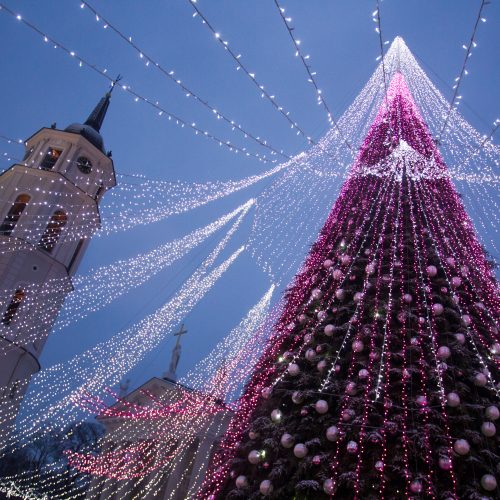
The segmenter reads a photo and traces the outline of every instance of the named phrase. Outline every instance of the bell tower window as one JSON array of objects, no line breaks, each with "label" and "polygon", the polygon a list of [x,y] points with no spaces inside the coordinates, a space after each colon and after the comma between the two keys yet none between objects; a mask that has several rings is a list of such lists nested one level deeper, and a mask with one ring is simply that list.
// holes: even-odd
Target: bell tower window
[{"label": "bell tower window", "polygon": [[67,222],[67,216],[65,212],[61,210],[57,210],[52,216],[46,228],[44,233],[40,239],[38,245],[38,247],[48,252],[52,251],[60,237],[62,231]]},{"label": "bell tower window", "polygon": [[7,326],[10,325],[15,316],[17,311],[23,300],[25,296],[25,292],[21,289],[17,289],[14,294],[9,305],[3,315],[2,319],[2,323]]},{"label": "bell tower window", "polygon": [[15,200],[4,220],[0,227],[0,234],[7,236],[11,234],[17,223],[22,213],[25,209],[31,197],[26,194],[20,194]]},{"label": "bell tower window", "polygon": [[59,158],[63,150],[59,149],[50,147],[44,157],[40,165],[40,168],[44,170],[51,170],[54,166]]}]

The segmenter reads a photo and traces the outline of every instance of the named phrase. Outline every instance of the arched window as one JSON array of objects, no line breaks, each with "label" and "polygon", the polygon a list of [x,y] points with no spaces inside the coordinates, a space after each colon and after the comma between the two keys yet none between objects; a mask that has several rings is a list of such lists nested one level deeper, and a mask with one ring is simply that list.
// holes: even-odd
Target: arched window
[{"label": "arched window", "polygon": [[0,227],[0,234],[8,236],[11,234],[17,223],[20,217],[26,206],[30,200],[30,196],[26,194],[20,194],[15,200],[4,220]]},{"label": "arched window", "polygon": [[52,216],[46,228],[44,233],[40,239],[38,245],[42,249],[51,252],[55,246],[59,238],[63,228],[67,222],[67,216],[65,212],[61,210],[57,210]]},{"label": "arched window", "polygon": [[3,325],[10,325],[15,316],[15,315],[25,296],[25,292],[21,289],[17,289],[14,294],[8,306],[3,315],[2,320]]}]

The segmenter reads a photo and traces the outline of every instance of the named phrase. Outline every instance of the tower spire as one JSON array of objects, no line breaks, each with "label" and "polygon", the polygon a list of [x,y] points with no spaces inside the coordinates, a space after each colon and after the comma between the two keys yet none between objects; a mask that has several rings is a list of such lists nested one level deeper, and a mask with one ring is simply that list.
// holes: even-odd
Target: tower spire
[{"label": "tower spire", "polygon": [[118,75],[115,80],[111,81],[110,89],[106,93],[100,100],[88,117],[84,124],[91,127],[98,132],[99,132],[102,125],[108,109],[112,92],[115,86],[121,79],[121,75]]}]

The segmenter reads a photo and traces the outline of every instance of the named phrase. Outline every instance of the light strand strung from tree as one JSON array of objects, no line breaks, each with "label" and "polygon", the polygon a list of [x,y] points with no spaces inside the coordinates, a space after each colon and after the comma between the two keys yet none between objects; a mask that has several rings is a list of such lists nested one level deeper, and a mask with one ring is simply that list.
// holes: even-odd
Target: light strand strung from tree
[{"label": "light strand strung from tree", "polygon": [[[146,104],[151,107],[156,111],[158,116],[165,116],[172,123],[182,128],[185,127],[192,130],[195,135],[207,138],[230,151],[237,154],[239,153],[244,156],[256,158],[258,161],[276,163],[276,159],[270,160],[264,155],[257,153],[248,151],[246,147],[240,147],[227,140],[221,138],[206,130],[201,129],[196,123],[182,118],[162,106],[158,100],[146,97],[136,91],[129,85],[122,83],[119,87],[132,97],[135,102],[141,102]],[[42,37],[43,42],[52,44],[54,48],[58,48],[66,55],[73,59],[77,60],[80,67],[86,67],[108,80],[109,84],[114,84],[115,80],[107,74],[107,69],[101,69],[96,65],[78,55],[75,51],[68,48],[63,44],[44,32],[33,23],[25,19],[19,14],[17,14],[4,4],[0,2],[0,11],[5,12]],[[270,154],[275,155],[273,150]]]},{"label": "light strand strung from tree", "polygon": [[87,1],[80,1],[80,6],[82,9],[86,8],[94,14],[96,22],[102,22],[105,29],[109,28],[114,33],[131,47],[138,55],[140,59],[144,61],[146,68],[151,65],[159,70],[159,72],[179,87],[187,98],[191,98],[198,102],[211,112],[217,119],[221,119],[229,125],[233,130],[237,130],[242,133],[244,137],[252,140],[261,146],[268,149],[274,154],[279,155],[287,159],[291,158],[281,149],[274,148],[267,140],[253,134],[238,124],[233,119],[229,118],[217,108],[213,106],[205,99],[195,92],[176,76],[176,72],[165,68],[132,40],[132,36],[127,37],[119,28],[108,20]]},{"label": "light strand strung from tree", "polygon": [[199,16],[201,19],[203,24],[211,31],[215,38],[236,63],[236,70],[241,70],[247,75],[250,80],[257,88],[262,98],[266,98],[279,113],[289,122],[291,129],[296,130],[296,135],[300,135],[307,139],[309,144],[314,144],[314,142],[310,136],[307,136],[303,129],[290,116],[290,112],[285,110],[283,106],[278,103],[274,95],[272,95],[267,91],[262,83],[256,78],[256,74],[247,68],[245,64],[241,61],[242,55],[236,52],[229,46],[229,42],[222,37],[220,33],[216,30],[199,8],[196,0],[187,0],[195,11],[193,17]]},{"label": "light strand strung from tree", "polygon": [[481,0],[480,6],[470,39],[467,45],[462,45],[462,48],[466,51],[460,74],[455,78],[455,82],[453,86],[454,92],[451,100],[441,128],[437,136],[437,141],[442,141],[448,130],[447,128],[451,113],[456,111],[462,97],[459,93],[460,87],[464,76],[468,75],[467,65],[468,61],[472,54],[472,50],[477,47],[476,36],[480,22],[486,22],[486,18],[483,17],[483,10],[488,3],[491,3],[487,0]]},{"label": "light strand strung from tree", "polygon": [[[301,40],[297,40],[293,32],[294,28],[290,24],[292,21],[291,17],[285,16],[285,9],[279,4],[278,0],[273,0],[278,10],[281,18],[284,24],[295,48],[295,56],[300,59],[308,75],[308,81],[314,88],[316,93],[317,103],[323,107],[327,114],[329,125],[335,127],[341,136],[342,133],[337,122],[334,117],[331,110],[328,105],[323,94],[323,92],[319,87],[316,81],[316,72],[312,70],[309,62],[310,56],[309,54],[304,55],[301,49]],[[346,146],[352,151],[352,145],[345,139]]]}]

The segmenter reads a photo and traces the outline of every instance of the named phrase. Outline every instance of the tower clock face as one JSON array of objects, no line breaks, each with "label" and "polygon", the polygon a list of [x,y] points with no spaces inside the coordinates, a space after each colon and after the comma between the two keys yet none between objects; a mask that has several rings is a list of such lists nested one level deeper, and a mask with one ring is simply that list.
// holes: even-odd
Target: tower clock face
[{"label": "tower clock face", "polygon": [[82,156],[77,159],[77,165],[80,171],[85,174],[90,174],[90,173],[92,169],[92,165],[91,161],[87,158],[83,156]]}]

